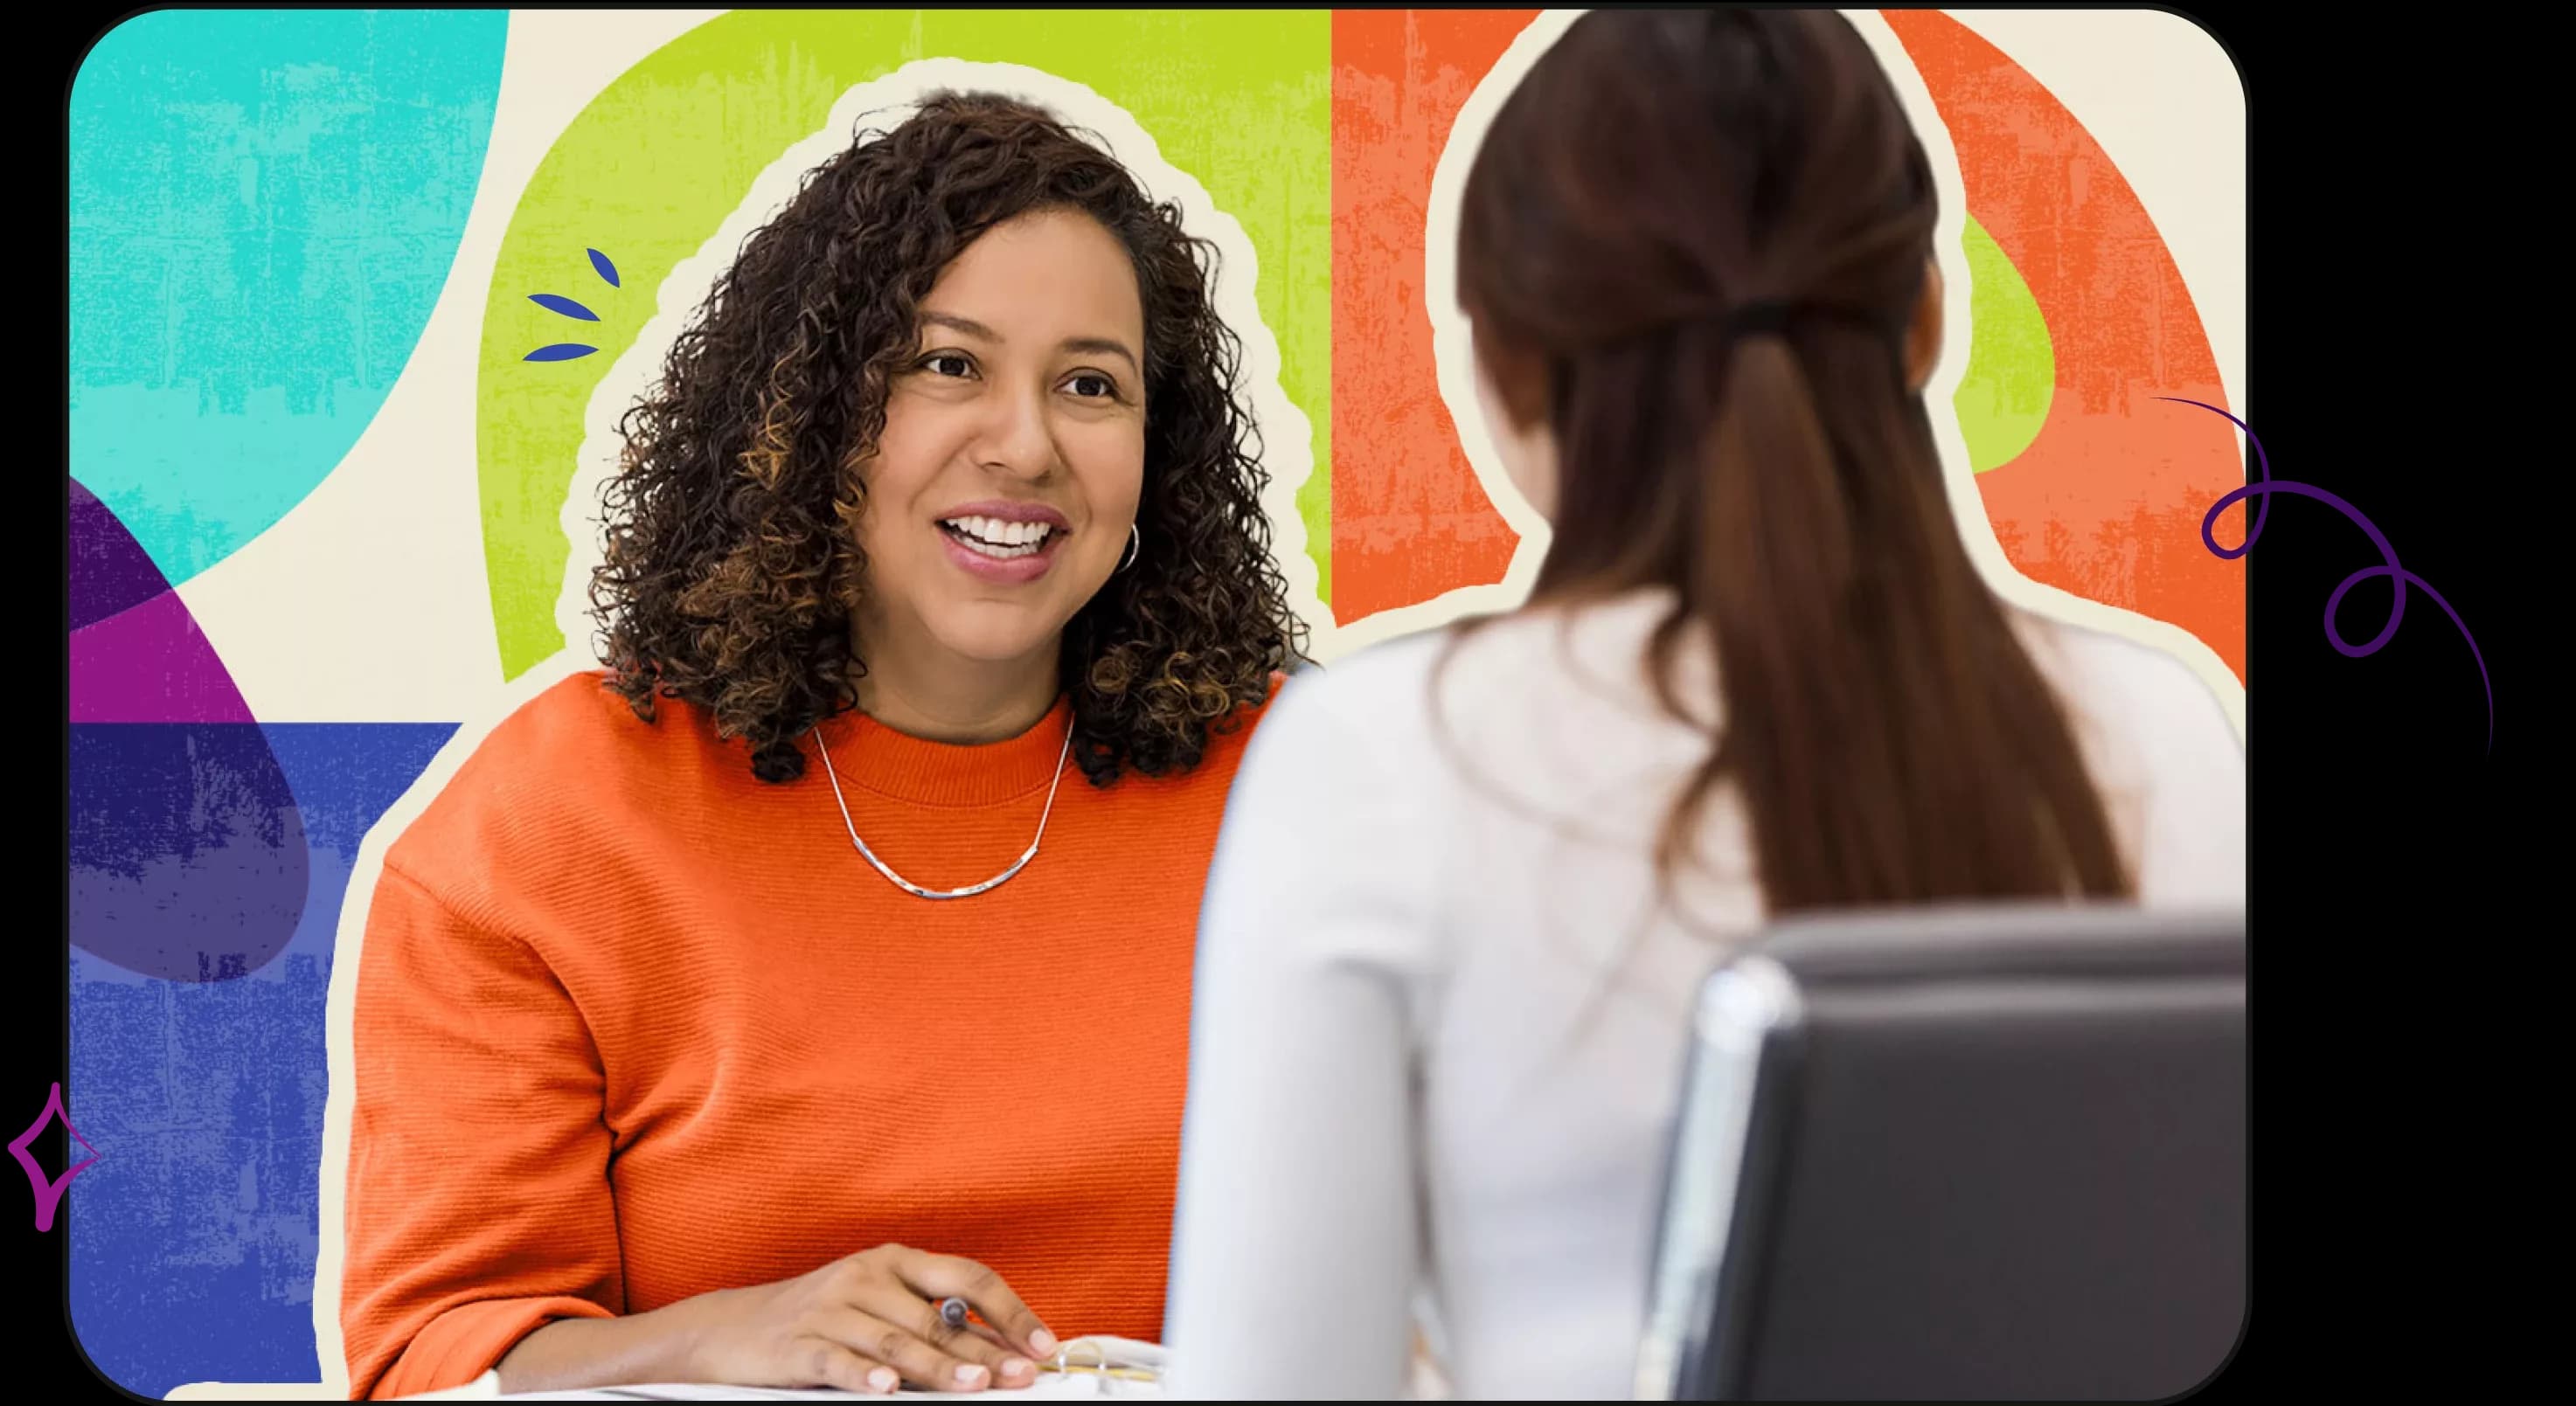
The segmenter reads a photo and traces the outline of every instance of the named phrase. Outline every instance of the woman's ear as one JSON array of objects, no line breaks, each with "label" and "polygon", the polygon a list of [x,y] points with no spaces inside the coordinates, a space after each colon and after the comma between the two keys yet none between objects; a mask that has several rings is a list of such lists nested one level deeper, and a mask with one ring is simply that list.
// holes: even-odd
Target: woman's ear
[{"label": "woman's ear", "polygon": [[1551,412],[1544,364],[1539,358],[1500,347],[1480,329],[1471,330],[1471,348],[1481,375],[1499,403],[1492,408],[1502,411],[1505,422],[1495,428],[1521,434],[1545,427]]},{"label": "woman's ear", "polygon": [[1945,328],[1943,306],[1944,284],[1937,260],[1927,260],[1926,276],[1908,327],[1905,348],[1905,372],[1908,390],[1915,393],[1922,392],[1937,364]]},{"label": "woman's ear", "polygon": [[1543,363],[1533,357],[1511,355],[1481,337],[1473,338],[1477,401],[1491,444],[1510,487],[1538,517],[1553,521],[1558,487],[1558,465]]}]

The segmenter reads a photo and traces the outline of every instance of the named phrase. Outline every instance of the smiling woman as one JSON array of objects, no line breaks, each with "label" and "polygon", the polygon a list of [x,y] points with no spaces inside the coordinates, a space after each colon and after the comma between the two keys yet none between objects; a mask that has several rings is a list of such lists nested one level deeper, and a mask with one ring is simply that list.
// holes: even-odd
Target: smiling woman
[{"label": "smiling woman", "polygon": [[[1039,209],[999,224],[956,259],[922,301],[920,353],[893,382],[881,441],[858,468],[876,510],[862,515],[856,534],[872,586],[852,614],[858,639],[876,659],[860,690],[861,707],[882,720],[931,732],[973,726],[972,701],[936,696],[960,686],[1023,709],[1053,701],[1055,635],[1116,571],[1136,527],[1147,441],[1142,385],[1143,307],[1127,250],[1096,218],[1070,209]],[[1035,653],[1046,658],[1016,699],[982,678]],[[951,659],[982,666],[961,672]]]},{"label": "smiling woman", "polygon": [[[1176,206],[1152,203],[1115,159],[1030,106],[951,96],[819,169],[784,213],[756,233],[668,358],[661,386],[627,416],[625,469],[608,487],[607,561],[593,588],[620,691],[647,716],[657,695],[696,702],[727,736],[746,739],[763,780],[802,775],[801,734],[844,705],[943,742],[989,740],[1036,721],[1061,686],[1073,711],[1074,752],[1094,782],[1187,768],[1201,756],[1210,722],[1260,700],[1299,642],[1259,496],[1267,478],[1245,450],[1250,426],[1236,389],[1241,347],[1210,301],[1212,247],[1184,232]],[[1030,521],[1046,511],[1068,516],[1026,581],[927,569],[984,560],[943,517]],[[1104,591],[1129,547],[1135,564]]]},{"label": "smiling woman", "polygon": [[[495,1367],[513,1393],[660,1380],[871,1391],[1028,1385],[1052,1333],[1159,1337],[1184,1085],[1191,958],[1200,887],[1241,746],[1300,646],[1236,389],[1238,342],[1213,312],[1206,250],[1107,153],[1023,103],[948,94],[827,162],[743,249],[629,417],[593,594],[608,666],[558,684],[497,728],[386,856],[359,952],[342,1321],[354,1395],[394,1396],[460,1385]],[[955,1295],[979,1314],[960,1327],[936,1306]]]}]

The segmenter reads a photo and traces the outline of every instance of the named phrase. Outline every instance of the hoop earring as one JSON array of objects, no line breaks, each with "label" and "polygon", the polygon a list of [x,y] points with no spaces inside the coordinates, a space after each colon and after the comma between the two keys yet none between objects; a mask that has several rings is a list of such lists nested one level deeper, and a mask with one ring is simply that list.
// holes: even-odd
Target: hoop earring
[{"label": "hoop earring", "polygon": [[1113,574],[1121,573],[1132,567],[1141,551],[1141,532],[1138,526],[1131,522],[1131,548]]}]

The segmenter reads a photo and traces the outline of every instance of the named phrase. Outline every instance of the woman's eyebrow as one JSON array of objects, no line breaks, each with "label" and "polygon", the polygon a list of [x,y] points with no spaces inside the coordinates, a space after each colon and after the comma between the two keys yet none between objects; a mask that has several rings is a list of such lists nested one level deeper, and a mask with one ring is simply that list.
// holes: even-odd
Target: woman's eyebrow
[{"label": "woman's eyebrow", "polygon": [[924,311],[920,316],[923,324],[942,326],[988,342],[998,343],[1005,340],[991,329],[980,323],[964,317],[933,311]]},{"label": "woman's eyebrow", "polygon": [[[1079,336],[1066,339],[1059,344],[1060,351],[1115,356],[1124,360],[1134,369],[1141,371],[1141,360],[1124,342],[1112,337]],[[1007,340],[989,327],[972,319],[953,314],[926,310],[920,314],[921,323],[948,328],[973,338],[996,344],[1003,344]]]},{"label": "woman's eyebrow", "polygon": [[1127,361],[1132,369],[1141,370],[1141,365],[1135,354],[1123,343],[1115,339],[1098,337],[1076,337],[1067,339],[1060,344],[1060,349],[1067,352],[1088,353],[1117,356]]}]

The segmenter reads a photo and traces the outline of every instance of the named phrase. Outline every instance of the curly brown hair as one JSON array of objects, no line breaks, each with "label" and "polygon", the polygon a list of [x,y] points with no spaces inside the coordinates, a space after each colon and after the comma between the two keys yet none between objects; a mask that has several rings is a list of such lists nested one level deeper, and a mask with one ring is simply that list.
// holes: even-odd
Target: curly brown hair
[{"label": "curly brown hair", "polygon": [[1153,203],[1118,161],[1034,106],[992,95],[937,93],[891,132],[861,131],[849,149],[809,174],[788,208],[746,240],[734,264],[670,351],[659,384],[622,419],[623,464],[605,490],[605,558],[590,587],[612,688],[648,723],[661,696],[704,708],[724,739],[746,739],[759,778],[784,783],[805,771],[796,740],[817,722],[856,705],[849,683],[866,669],[851,647],[849,620],[865,584],[865,563],[854,532],[865,491],[855,470],[883,432],[889,387],[916,351],[918,305],[949,264],[990,227],[1041,209],[1081,210],[1121,240],[1133,260],[1146,322],[1146,443],[1137,558],[1076,613],[1064,632],[1059,673],[1073,706],[1073,752],[1093,785],[1110,786],[1127,767],[1152,777],[1196,765],[1211,731],[1266,700],[1274,673],[1302,658],[1305,633],[1272,555],[1256,429],[1236,393],[1241,344],[1209,302],[1217,251],[1184,232],[1177,205]]}]

